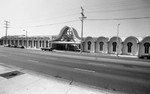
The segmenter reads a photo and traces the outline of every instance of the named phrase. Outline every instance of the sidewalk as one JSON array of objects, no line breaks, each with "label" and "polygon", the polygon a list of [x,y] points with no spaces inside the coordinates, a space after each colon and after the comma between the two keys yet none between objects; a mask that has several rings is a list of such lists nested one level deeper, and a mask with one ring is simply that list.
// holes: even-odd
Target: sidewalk
[{"label": "sidewalk", "polygon": [[0,63],[0,94],[123,94],[125,93],[118,92],[111,90],[104,89],[100,88],[98,88],[75,82],[66,80],[64,79],[54,77],[42,74],[41,74],[27,70],[23,69],[20,69],[16,67],[5,65],[2,63]]}]

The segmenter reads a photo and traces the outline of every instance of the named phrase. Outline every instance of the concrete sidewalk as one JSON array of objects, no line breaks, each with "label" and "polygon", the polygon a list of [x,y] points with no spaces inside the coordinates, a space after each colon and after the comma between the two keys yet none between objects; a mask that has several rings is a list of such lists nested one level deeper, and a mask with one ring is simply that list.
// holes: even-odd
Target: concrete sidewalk
[{"label": "concrete sidewalk", "polygon": [[[2,63],[0,63],[0,94],[124,94],[126,93],[116,92],[116,91],[99,88],[93,87],[95,86],[90,86],[83,84],[71,81],[46,75],[34,72],[28,70],[22,69],[16,67],[5,65]],[[17,73],[19,74],[15,74],[15,72]]]}]

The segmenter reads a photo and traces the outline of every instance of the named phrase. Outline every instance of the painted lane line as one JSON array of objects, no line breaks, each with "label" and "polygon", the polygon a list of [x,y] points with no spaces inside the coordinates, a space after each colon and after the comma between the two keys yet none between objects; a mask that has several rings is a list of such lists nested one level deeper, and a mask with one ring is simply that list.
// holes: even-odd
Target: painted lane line
[{"label": "painted lane line", "polygon": [[39,63],[39,61],[33,60],[26,60],[29,62]]},{"label": "painted lane line", "polygon": [[18,55],[29,56],[27,55],[29,54],[21,53]]},{"label": "painted lane line", "polygon": [[88,70],[79,68],[74,68],[75,70],[87,72],[96,72],[92,70]]},{"label": "painted lane line", "polygon": [[90,65],[98,66],[102,66],[106,67],[107,65],[106,64],[102,64],[94,63],[87,63]]}]

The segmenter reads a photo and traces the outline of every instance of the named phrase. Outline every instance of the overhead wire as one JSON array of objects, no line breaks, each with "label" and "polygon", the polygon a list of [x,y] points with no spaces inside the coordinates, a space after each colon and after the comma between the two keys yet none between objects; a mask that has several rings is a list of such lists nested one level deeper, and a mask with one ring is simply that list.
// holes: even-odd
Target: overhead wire
[{"label": "overhead wire", "polygon": [[137,2],[127,2],[123,1],[125,2],[121,1],[119,2],[118,0],[117,2],[103,3],[98,5],[90,6],[85,6],[85,8],[87,8],[86,14],[87,13],[94,13],[105,12],[109,12],[124,11],[136,10],[150,8],[150,5],[148,4],[144,4],[146,5],[141,4],[142,2],[143,1],[139,2],[141,1]]},{"label": "overhead wire", "polygon": [[86,11],[85,13],[94,13],[107,12],[114,12],[125,11],[129,11],[133,10],[131,11],[136,10],[140,10],[138,9],[142,10],[140,9],[146,9],[150,8],[150,6],[144,6],[146,7],[142,7],[128,8],[116,9],[112,9],[106,10],[105,9],[103,10],[101,9],[99,10],[100,9],[96,10],[92,11],[94,10],[90,11]]},{"label": "overhead wire", "polygon": [[78,20],[69,20],[71,21],[67,21],[58,23],[44,24],[38,25],[28,26],[24,26],[20,27],[22,26],[18,27],[9,27],[12,28],[28,28],[41,27],[50,26],[55,25],[68,23],[80,21]]},{"label": "overhead wire", "polygon": [[131,20],[144,19],[150,19],[150,17],[133,17],[131,18],[118,18],[106,19],[85,19],[88,20],[92,21],[101,20]]},{"label": "overhead wire", "polygon": [[[93,6],[94,7],[92,8],[92,6],[85,6],[87,8],[91,8],[88,10],[92,9],[93,10],[89,11],[85,11],[85,13],[92,13],[107,12],[120,11],[133,10],[146,8],[150,8],[150,6],[144,6],[136,7],[134,6],[138,6],[134,3],[136,2],[129,3],[131,2],[123,2],[119,1],[121,2],[117,1],[119,2],[111,2],[107,4],[106,5],[107,9],[108,9],[110,10],[105,10],[105,9],[103,10],[96,6]],[[38,25],[28,26],[17,27],[20,28],[27,28],[40,27],[49,26],[61,24],[75,22],[80,20],[71,20],[69,21],[61,22],[57,23],[45,24]],[[110,18],[106,19],[108,18],[104,19],[106,18],[102,19],[85,19],[89,21],[104,20],[128,20],[143,19],[149,19],[150,17],[134,17],[132,18],[114,18],[108,19]],[[64,17],[68,17],[73,16],[78,14],[76,13],[72,14],[56,17],[52,17],[52,18],[56,18],[58,19]],[[118,9],[119,8],[115,9],[111,9],[113,7],[120,7],[123,6],[127,7],[127,8],[124,8]],[[135,7],[129,7],[129,8],[127,6],[131,5],[130,6],[133,4],[135,5],[132,5]],[[48,20],[49,18],[45,19],[43,20]],[[103,5],[104,7],[106,6],[104,5]],[[13,26],[12,28],[14,28]]]}]

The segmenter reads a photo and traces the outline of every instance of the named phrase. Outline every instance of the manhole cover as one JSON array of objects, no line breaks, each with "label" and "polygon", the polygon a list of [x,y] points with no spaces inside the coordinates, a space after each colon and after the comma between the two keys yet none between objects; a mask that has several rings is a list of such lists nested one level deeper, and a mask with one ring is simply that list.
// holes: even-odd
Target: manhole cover
[{"label": "manhole cover", "polygon": [[1,74],[0,75],[1,76],[7,79],[8,79],[18,76],[22,74],[25,74],[19,71],[11,71],[13,72],[9,72]]}]

